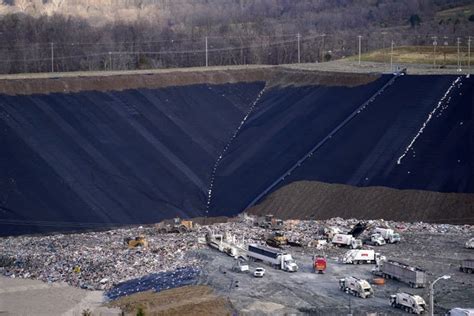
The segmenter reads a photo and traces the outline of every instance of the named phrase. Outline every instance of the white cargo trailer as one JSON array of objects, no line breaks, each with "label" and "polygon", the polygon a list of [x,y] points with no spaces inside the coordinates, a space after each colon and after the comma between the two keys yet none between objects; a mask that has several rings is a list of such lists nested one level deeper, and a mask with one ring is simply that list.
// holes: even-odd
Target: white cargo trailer
[{"label": "white cargo trailer", "polygon": [[285,253],[280,249],[273,248],[252,244],[248,246],[248,251],[247,253],[248,257],[266,262],[285,271],[294,272],[298,271],[298,266],[295,261],[292,257],[291,254]]},{"label": "white cargo trailer", "polygon": [[386,261],[382,259],[381,261],[372,272],[377,275],[381,276],[387,279],[392,279],[400,281],[408,284],[412,287],[417,288],[421,287],[425,287],[427,282],[427,276],[425,271],[417,267],[412,266],[399,262],[391,260]]}]

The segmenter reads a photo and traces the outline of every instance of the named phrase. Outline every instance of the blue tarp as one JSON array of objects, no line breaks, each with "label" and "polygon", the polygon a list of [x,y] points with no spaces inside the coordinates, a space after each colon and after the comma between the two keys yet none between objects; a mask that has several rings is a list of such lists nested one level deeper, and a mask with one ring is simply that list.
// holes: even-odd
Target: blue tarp
[{"label": "blue tarp", "polygon": [[173,271],[157,273],[148,275],[141,278],[130,280],[119,284],[104,294],[110,299],[114,300],[120,297],[130,295],[139,292],[152,290],[157,292],[182,286],[195,284],[200,270],[193,267],[182,267],[184,268],[179,268]]}]

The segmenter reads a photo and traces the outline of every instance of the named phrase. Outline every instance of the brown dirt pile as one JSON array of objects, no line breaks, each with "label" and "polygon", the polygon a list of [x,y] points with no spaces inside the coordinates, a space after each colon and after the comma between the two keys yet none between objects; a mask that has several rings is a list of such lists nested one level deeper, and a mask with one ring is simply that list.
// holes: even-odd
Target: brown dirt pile
[{"label": "brown dirt pile", "polygon": [[381,219],[403,221],[417,221],[462,224],[474,224],[474,194],[452,193],[445,193],[415,190],[400,190],[383,187],[356,187],[338,184],[332,184],[310,181],[297,181],[274,192],[259,204],[249,209],[249,213],[262,215],[267,214],[273,214],[278,217],[286,219],[290,218],[307,219],[326,219],[334,217],[368,219]]},{"label": "brown dirt pile", "polygon": [[17,95],[23,95],[49,93],[61,93],[85,91],[105,91],[144,88],[156,88],[209,83],[210,84],[220,84],[242,82],[267,81],[271,86],[282,85],[331,85],[354,86],[365,84],[377,79],[380,75],[372,74],[354,74],[310,71],[277,67],[262,66],[258,67],[217,67],[209,69],[201,68],[166,70],[135,71],[129,72],[108,72],[53,74],[37,74],[4,76],[0,78],[0,94]]},{"label": "brown dirt pile", "polygon": [[108,305],[111,307],[118,307],[122,309],[126,315],[136,315],[139,308],[143,309],[145,315],[191,315],[195,316],[202,315],[232,315],[233,311],[231,304],[228,300],[215,295],[210,287],[206,286],[185,286],[156,293],[150,291],[138,293],[115,300]]}]

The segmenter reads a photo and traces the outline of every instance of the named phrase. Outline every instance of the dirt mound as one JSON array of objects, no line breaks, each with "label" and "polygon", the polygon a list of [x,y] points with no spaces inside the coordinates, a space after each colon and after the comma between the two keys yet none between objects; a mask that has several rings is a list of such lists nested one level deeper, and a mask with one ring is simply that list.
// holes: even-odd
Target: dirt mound
[{"label": "dirt mound", "polygon": [[263,81],[268,82],[272,85],[320,85],[355,86],[365,84],[377,79],[380,75],[374,74],[356,74],[310,71],[268,66],[240,67],[224,67],[158,70],[119,72],[64,73],[54,74],[34,74],[5,76],[0,79],[0,94],[15,95],[23,95],[53,93],[62,93],[86,91],[113,91],[143,88],[156,88],[202,84],[219,84],[243,82],[252,82]]},{"label": "dirt mound", "polygon": [[212,289],[207,286],[186,286],[160,292],[147,292],[137,293],[129,296],[123,297],[109,304],[112,307],[118,307],[122,309],[126,315],[135,315],[140,307],[146,315],[232,315],[232,308],[230,302],[227,300],[214,294]]},{"label": "dirt mound", "polygon": [[369,219],[375,219],[382,218],[387,220],[436,222],[460,224],[474,224],[474,194],[444,193],[415,190],[400,190],[382,187],[355,187],[347,185],[335,184],[307,181],[298,181],[290,184],[276,191],[270,195],[261,203],[249,209],[249,213],[262,215],[271,213],[280,218],[321,219],[326,219],[334,217]]}]

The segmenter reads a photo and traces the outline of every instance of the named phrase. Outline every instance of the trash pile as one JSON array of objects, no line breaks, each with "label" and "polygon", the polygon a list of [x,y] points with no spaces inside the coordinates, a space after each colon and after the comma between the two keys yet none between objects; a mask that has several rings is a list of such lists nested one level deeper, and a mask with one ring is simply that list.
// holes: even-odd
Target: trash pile
[{"label": "trash pile", "polygon": [[114,300],[120,297],[133,294],[139,292],[153,290],[157,292],[164,290],[187,285],[195,284],[200,270],[192,267],[188,267],[184,268],[179,268],[173,271],[149,274],[141,278],[130,280],[119,284],[104,294],[110,299]]},{"label": "trash pile", "polygon": [[[193,256],[188,256],[187,251],[196,250],[205,246],[197,243],[197,238],[202,234],[197,231],[184,234],[155,234],[151,228],[145,229],[131,228],[133,229],[120,229],[104,232],[95,232],[79,234],[59,234],[48,236],[27,236],[9,237],[0,239],[0,251],[3,259],[0,263],[0,274],[14,278],[29,278],[42,280],[46,282],[64,282],[77,287],[93,290],[106,290],[123,281],[141,277],[149,274],[170,271],[189,266],[199,266],[200,260]],[[124,242],[124,237],[144,234],[148,238],[149,250],[138,247],[130,249]]]},{"label": "trash pile", "polygon": [[[0,238],[0,274],[14,278],[29,278],[42,280],[48,282],[64,282],[77,287],[94,290],[109,290],[128,280],[139,280],[122,285],[109,295],[115,296],[149,286],[155,288],[166,288],[170,282],[180,282],[181,275],[193,274],[194,269],[199,269],[206,259],[196,255],[196,251],[207,246],[199,242],[208,233],[233,235],[235,242],[242,245],[255,244],[264,244],[272,229],[258,227],[255,218],[248,216],[240,216],[225,223],[220,223],[209,226],[201,226],[186,233],[158,234],[156,227],[118,229],[104,232],[93,232],[78,234],[59,234],[47,236],[24,236]],[[280,228],[288,240],[305,248],[330,249],[334,246],[325,240],[324,229],[330,227],[336,227],[343,232],[347,232],[361,220],[351,219],[333,218],[328,220],[287,220]],[[470,235],[474,231],[471,225],[434,224],[419,222],[409,223],[380,220],[363,221],[370,227],[390,227],[401,233],[403,239],[403,233],[457,234]],[[125,244],[124,239],[136,241],[135,236],[146,236],[147,249],[135,245]],[[172,274],[159,274],[164,272]],[[185,276],[182,281],[187,281]]]}]

